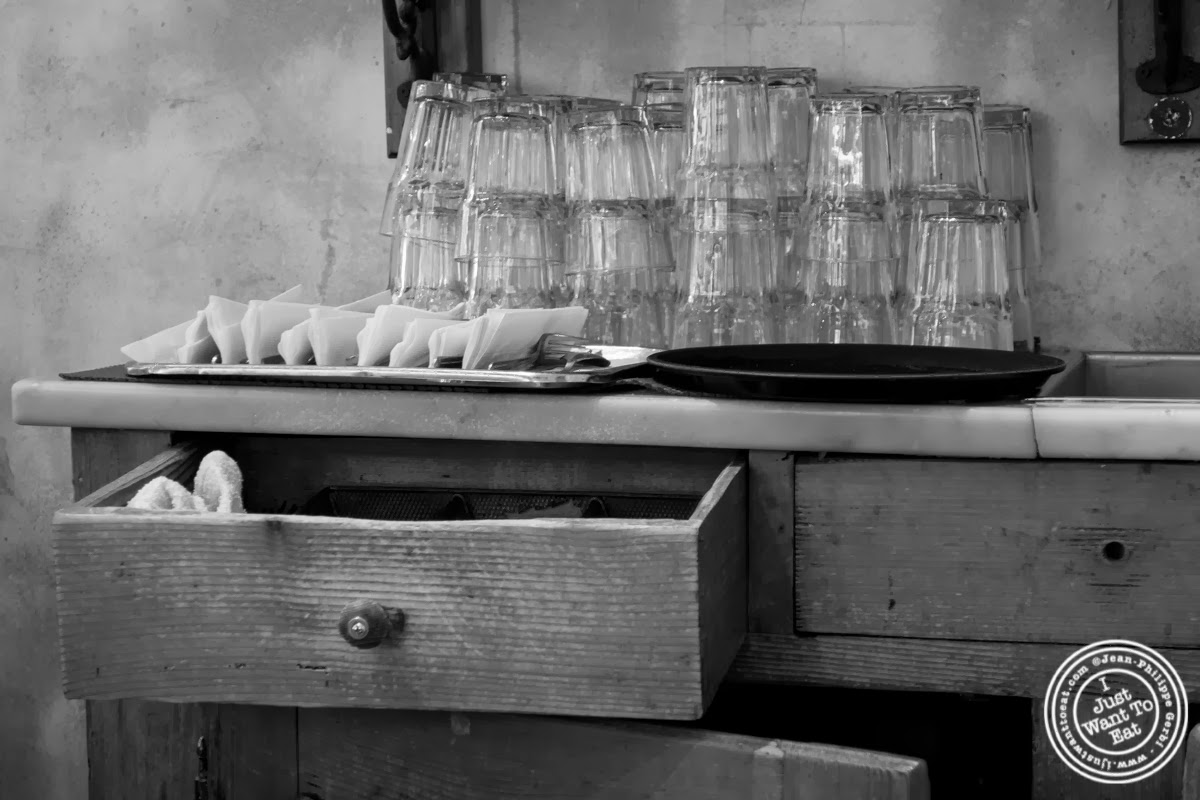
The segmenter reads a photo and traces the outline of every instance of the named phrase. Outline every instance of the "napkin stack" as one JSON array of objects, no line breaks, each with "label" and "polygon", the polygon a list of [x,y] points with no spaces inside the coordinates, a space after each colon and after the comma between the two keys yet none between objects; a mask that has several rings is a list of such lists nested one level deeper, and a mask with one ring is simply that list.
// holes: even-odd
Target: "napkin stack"
[{"label": "napkin stack", "polygon": [[462,363],[464,369],[486,369],[529,356],[543,335],[553,333],[577,337],[582,335],[588,312],[580,307],[553,309],[492,309],[479,318],[465,321],[466,304],[438,313],[390,303],[390,293],[384,292],[337,307],[303,302],[303,287],[297,286],[268,300],[251,300],[246,304],[213,295],[195,318],[123,347],[121,352],[134,362],[207,364],[219,359],[224,364],[281,362],[291,365],[343,366],[409,368]]}]

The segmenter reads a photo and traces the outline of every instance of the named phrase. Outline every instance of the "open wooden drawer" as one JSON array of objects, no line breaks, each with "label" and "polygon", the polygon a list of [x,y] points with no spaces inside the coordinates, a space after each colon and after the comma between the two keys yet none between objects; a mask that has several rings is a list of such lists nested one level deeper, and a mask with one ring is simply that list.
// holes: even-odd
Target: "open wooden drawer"
[{"label": "open wooden drawer", "polygon": [[[217,443],[242,465],[247,509],[272,513],[214,514],[134,511],[123,507],[139,486],[158,474],[189,482],[208,444],[190,443],[174,447],[55,516],[54,525],[60,631],[66,696],[86,699],[140,698],[192,702],[491,711],[666,719],[700,718],[742,641],[746,614],[745,468],[718,453],[661,451],[644,448],[553,448],[549,446],[282,437],[245,437]],[[694,512],[675,519],[560,518],[403,522],[273,513],[301,505],[327,486],[470,490],[693,498]]]}]

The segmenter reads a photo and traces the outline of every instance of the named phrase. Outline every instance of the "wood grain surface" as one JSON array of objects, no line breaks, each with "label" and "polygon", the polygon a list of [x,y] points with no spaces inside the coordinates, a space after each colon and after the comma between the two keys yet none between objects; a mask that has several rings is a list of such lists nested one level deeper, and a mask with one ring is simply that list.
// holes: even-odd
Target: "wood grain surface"
[{"label": "wood grain surface", "polygon": [[792,453],[753,451],[748,455],[749,607],[748,632],[767,634],[790,634],[794,629],[794,572],[794,543],[795,459]]},{"label": "wood grain surface", "polygon": [[395,714],[328,709],[300,711],[301,796],[335,800],[390,798],[421,800],[487,800],[534,797],[599,800],[722,800],[729,798],[784,800],[922,800],[929,797],[929,780],[923,761],[858,750],[745,737],[697,730],[494,715],[422,713]]},{"label": "wood grain surface", "polygon": [[800,632],[1018,642],[1087,643],[1109,638],[1125,638],[1160,647],[1200,647],[1200,579],[1200,463],[1015,462],[848,458],[796,463],[796,627]]},{"label": "wood grain surface", "polygon": [[[293,800],[296,796],[296,710],[226,705],[168,703],[131,699],[87,702],[88,800],[160,800],[165,797],[192,797],[199,766],[196,748],[201,736],[207,740],[210,759],[209,780],[213,796],[229,800]],[[76,496],[80,502],[94,502],[88,495],[99,494],[114,503],[127,493],[130,482],[122,479],[133,471],[147,477],[157,471],[172,474],[187,481],[198,460],[191,448],[171,448],[168,433],[78,429],[72,431],[72,455]]]},{"label": "wood grain surface", "polygon": [[[137,697],[179,701],[487,710],[679,719],[698,718],[744,633],[744,467],[732,465],[721,474],[691,521],[517,520],[453,523],[395,523],[310,517],[71,511],[55,516],[66,691],[69,697],[106,698]],[[404,610],[408,621],[399,640],[372,650],[356,650],[336,633],[343,607],[363,599]]]},{"label": "wood grain surface", "polygon": [[[1056,669],[1078,646],[1063,645],[835,635],[775,636],[750,634],[729,673],[729,679],[741,683],[848,687],[1042,698]],[[1157,649],[1179,673],[1190,696],[1200,697],[1200,650],[1163,648]]]}]

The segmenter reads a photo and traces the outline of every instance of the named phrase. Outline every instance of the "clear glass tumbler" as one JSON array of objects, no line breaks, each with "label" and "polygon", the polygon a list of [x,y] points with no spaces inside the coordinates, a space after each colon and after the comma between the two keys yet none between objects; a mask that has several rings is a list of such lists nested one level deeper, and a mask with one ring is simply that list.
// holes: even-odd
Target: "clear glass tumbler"
[{"label": "clear glass tumbler", "polygon": [[920,198],[957,199],[981,199],[988,196],[983,145],[983,107],[978,87],[946,86],[905,89],[895,96],[897,119],[897,199],[903,202]]},{"label": "clear glass tumbler", "polygon": [[1035,350],[1037,345],[1027,287],[1029,270],[1041,268],[1041,246],[1036,195],[1032,167],[1032,128],[1029,108],[1017,105],[988,105],[984,112],[984,135],[989,189],[993,198],[1010,202],[1017,217],[1020,245],[1010,269],[1010,294],[1013,310],[1014,344],[1016,350]]},{"label": "clear glass tumbler", "polygon": [[586,329],[588,338],[607,344],[664,348],[667,344],[666,336],[675,299],[672,275],[672,259],[666,225],[656,198],[657,184],[647,115],[642,108],[624,107],[605,110],[572,112],[568,117],[567,233],[566,244],[567,302],[590,310]]},{"label": "clear glass tumbler", "polygon": [[455,255],[461,216],[461,205],[454,207],[427,207],[416,209],[401,208],[391,244],[389,286],[394,303],[437,312],[447,311],[466,300],[468,287],[468,268],[465,262],[456,261]]},{"label": "clear glass tumbler", "polygon": [[968,347],[1005,350],[1014,348],[1008,281],[1009,235],[1012,218],[1012,207],[1002,201],[923,200],[916,203],[914,209],[915,218],[909,260],[915,275],[913,294],[906,299],[901,312],[902,342],[916,345]]},{"label": "clear glass tumbler", "polygon": [[634,77],[634,84],[632,100],[632,105],[639,106],[667,103],[682,103],[684,98],[685,74],[679,71],[639,72]]},{"label": "clear glass tumbler", "polygon": [[400,151],[392,177],[388,185],[380,230],[383,235],[392,236],[399,205],[421,206],[428,197],[430,206],[442,206],[461,198],[465,188],[468,142],[472,116],[471,101],[491,95],[486,90],[436,81],[416,81],[413,86],[401,136]]},{"label": "clear glass tumbler", "polygon": [[826,202],[808,204],[803,211],[796,256],[788,263],[792,270],[780,290],[783,309],[783,341],[790,343],[847,343],[890,344],[895,342],[898,334],[893,308],[892,280],[896,259],[894,224],[889,207],[862,205],[849,207]]},{"label": "clear glass tumbler", "polygon": [[807,202],[826,202],[882,206],[892,201],[892,156],[888,131],[889,96],[877,94],[854,94],[848,93],[814,96],[811,101],[808,163],[805,196]]},{"label": "clear glass tumbler", "polygon": [[772,155],[778,201],[781,211],[796,211],[803,202],[809,155],[810,115],[811,98],[817,91],[817,72],[814,68],[798,67],[794,68],[773,68],[766,70],[767,97],[768,103],[769,145]]}]

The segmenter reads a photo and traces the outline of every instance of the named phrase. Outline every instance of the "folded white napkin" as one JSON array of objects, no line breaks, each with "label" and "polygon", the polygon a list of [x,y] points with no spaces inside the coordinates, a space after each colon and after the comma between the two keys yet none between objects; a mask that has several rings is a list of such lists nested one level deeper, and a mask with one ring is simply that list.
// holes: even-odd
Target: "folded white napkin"
[{"label": "folded white napkin", "polygon": [[581,335],[588,316],[587,308],[580,307],[567,307],[554,309],[491,309],[483,316],[476,319],[463,356],[463,369],[488,369],[495,363],[520,358],[529,353],[543,335],[553,333],[576,337]]},{"label": "folded white napkin", "polygon": [[410,368],[423,367],[428,364],[430,355],[430,340],[433,333],[441,329],[463,324],[453,320],[420,318],[411,321],[405,330],[403,338],[391,351],[387,365],[392,368]]},{"label": "folded white napkin", "polygon": [[252,365],[262,364],[266,359],[279,355],[279,345],[283,333],[308,318],[310,309],[317,307],[313,304],[290,302],[252,300],[248,305],[248,309],[241,321],[241,330],[245,345],[247,362]]},{"label": "folded white napkin", "polygon": [[357,336],[371,318],[371,314],[333,309],[317,308],[310,311],[309,336],[316,364],[320,366],[346,366],[357,361]]},{"label": "folded white napkin", "polygon": [[483,317],[471,321],[459,322],[432,332],[428,340],[429,354],[428,367],[433,368],[439,366],[440,362],[453,359],[461,359],[464,354],[472,332],[477,326],[477,321]]},{"label": "folded white napkin", "polygon": [[373,316],[357,335],[358,367],[380,366],[387,363],[391,352],[401,341],[409,323],[418,318],[452,320],[461,320],[465,309],[465,303],[446,312],[431,312],[407,306],[387,304],[377,307]]}]

